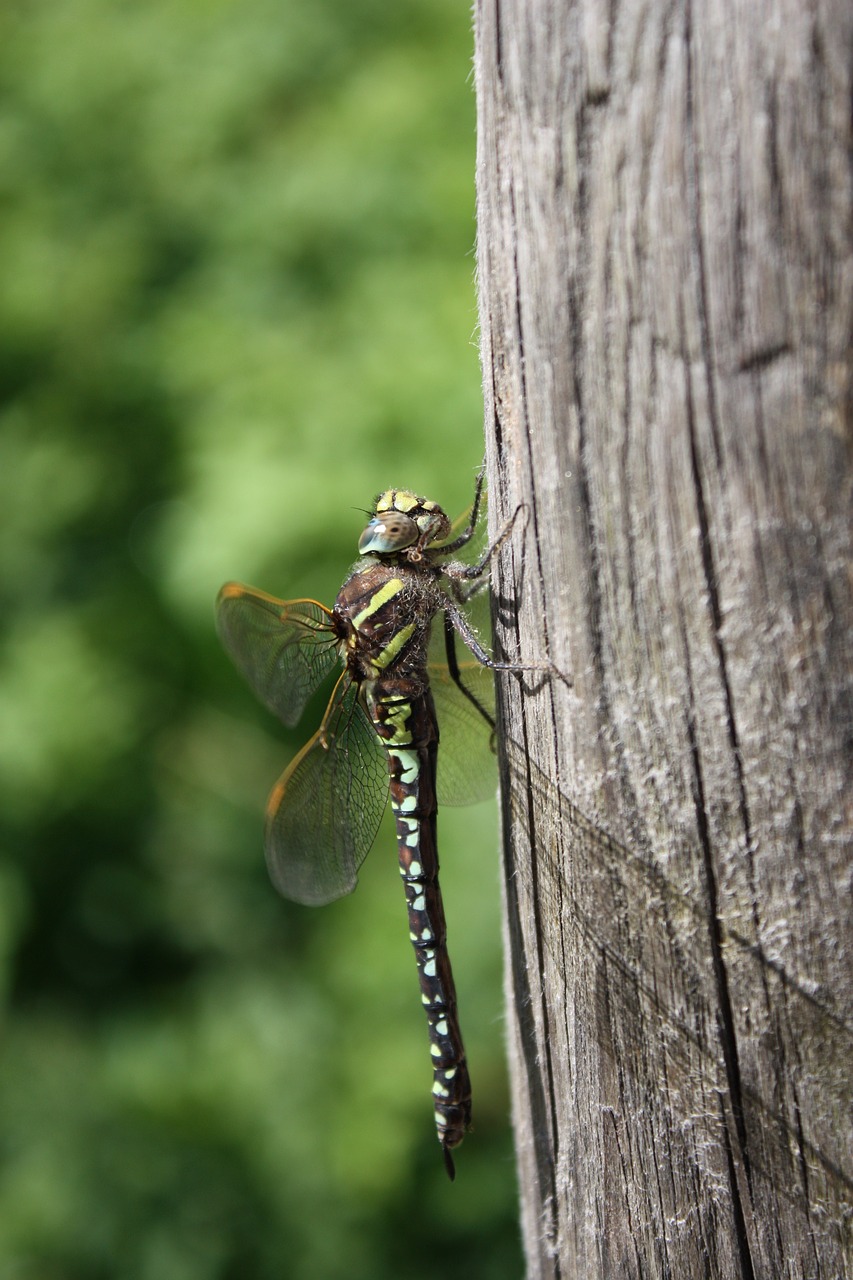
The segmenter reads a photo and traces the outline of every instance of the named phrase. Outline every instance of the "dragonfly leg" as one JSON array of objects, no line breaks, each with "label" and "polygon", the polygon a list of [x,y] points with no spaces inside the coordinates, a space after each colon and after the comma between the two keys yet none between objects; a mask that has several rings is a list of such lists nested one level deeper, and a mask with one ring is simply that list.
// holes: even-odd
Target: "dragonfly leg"
[{"label": "dragonfly leg", "polygon": [[445,615],[456,632],[469,650],[481,665],[493,670],[520,672],[543,669],[537,666],[524,665],[495,661],[482,646],[464,615],[449,598],[445,605]]},{"label": "dragonfly leg", "polygon": [[447,576],[454,579],[476,581],[483,578],[489,565],[493,558],[500,550],[510,536],[518,516],[525,510],[524,505],[520,504],[478,563],[470,566],[458,565],[448,565],[444,567],[444,571]]},{"label": "dragonfly leg", "polygon": [[475,708],[487,723],[492,733],[496,731],[496,721],[490,712],[467,686],[463,680],[457,657],[455,631],[452,621],[445,612],[443,620],[444,624],[445,648],[449,673],[456,686],[463,695]]},{"label": "dragonfly leg", "polygon": [[[448,621],[469,650],[481,665],[495,671],[504,671],[520,675],[527,673],[539,673],[541,679],[537,683],[533,691],[537,691],[549,677],[555,676],[568,688],[572,688],[572,681],[552,663],[515,663],[495,661],[484,649],[464,616],[448,597],[445,607],[446,628]],[[494,723],[492,717],[486,713],[477,700],[465,687],[460,675],[455,656],[451,657],[452,644],[445,631],[449,668],[453,679],[465,694],[478,708],[490,724]]]},{"label": "dragonfly leg", "polygon": [[479,513],[485,479],[485,460],[478,474],[475,486],[475,494],[468,526],[455,540],[436,549],[440,551],[442,555],[450,554],[458,550],[469,542],[473,536],[479,519]]}]

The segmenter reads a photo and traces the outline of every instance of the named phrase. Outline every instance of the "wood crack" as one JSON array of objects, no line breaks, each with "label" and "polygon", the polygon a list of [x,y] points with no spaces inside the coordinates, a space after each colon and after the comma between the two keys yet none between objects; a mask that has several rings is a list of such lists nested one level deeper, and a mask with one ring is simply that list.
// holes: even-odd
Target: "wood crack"
[{"label": "wood crack", "polygon": [[[532,778],[528,770],[525,795],[531,854],[530,863],[531,891],[535,917],[534,928],[536,964],[539,977],[538,996],[543,1029],[541,1056],[544,1061],[550,1123],[550,1159],[546,1164],[541,1141],[536,1143],[536,1156],[541,1176],[546,1175],[549,1189],[543,1200],[550,1206],[549,1238],[556,1239],[559,1219],[556,1168],[559,1159],[560,1131],[554,1069],[551,1057],[552,1041],[548,1003],[545,999],[542,983],[545,968],[544,941],[547,932],[539,915],[542,898],[539,881],[539,869],[535,851],[538,845],[536,811]],[[525,352],[520,287],[520,270],[517,254],[514,250],[512,262],[515,284],[515,332],[520,384],[521,419],[529,457],[532,456],[525,364]],[[533,533],[539,584],[543,580],[540,539],[537,518],[537,503],[533,502]],[[509,183],[509,206],[513,246],[518,244],[517,218],[514,189]],[[527,716],[522,715],[525,759],[530,759]],[[544,653],[549,654],[547,623],[544,619]],[[556,1255],[554,1275],[558,1280],[562,1269]],[[536,1046],[535,1029],[534,1038],[527,1043],[528,1052]],[[520,635],[516,624],[516,642],[520,653]],[[531,470],[532,491],[535,500],[535,478]]]}]

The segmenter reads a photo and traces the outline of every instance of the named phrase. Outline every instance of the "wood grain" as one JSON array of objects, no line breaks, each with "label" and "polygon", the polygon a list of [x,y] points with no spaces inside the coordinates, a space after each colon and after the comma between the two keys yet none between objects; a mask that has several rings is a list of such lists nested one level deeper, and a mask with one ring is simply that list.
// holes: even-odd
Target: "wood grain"
[{"label": "wood grain", "polygon": [[478,268],[492,529],[524,503],[525,520],[497,572],[498,632],[507,655],[552,662],[574,682],[503,681],[500,700],[505,748],[503,802],[510,1053],[529,1277],[828,1277],[849,1275],[853,1197],[853,969],[850,925],[853,732],[851,534],[853,273],[851,159],[853,9],[848,0],[718,0],[677,4],[478,0],[475,19],[478,123]]}]

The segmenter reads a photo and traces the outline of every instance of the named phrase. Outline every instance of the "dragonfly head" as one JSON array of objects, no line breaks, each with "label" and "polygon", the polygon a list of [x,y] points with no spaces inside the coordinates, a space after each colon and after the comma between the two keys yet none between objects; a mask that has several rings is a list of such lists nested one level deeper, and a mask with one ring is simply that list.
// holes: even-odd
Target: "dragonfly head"
[{"label": "dragonfly head", "polygon": [[374,513],[359,539],[358,548],[360,553],[389,556],[406,551],[406,558],[415,562],[421,560],[428,543],[447,537],[451,526],[446,514],[436,503],[405,490],[388,490],[378,496],[374,505]]}]

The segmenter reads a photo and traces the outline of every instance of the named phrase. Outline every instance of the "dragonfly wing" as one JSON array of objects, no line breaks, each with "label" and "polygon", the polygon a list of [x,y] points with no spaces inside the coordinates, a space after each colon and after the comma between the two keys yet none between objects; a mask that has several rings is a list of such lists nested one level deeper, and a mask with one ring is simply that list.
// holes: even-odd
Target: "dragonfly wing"
[{"label": "dragonfly wing", "polygon": [[497,787],[495,731],[495,693],[493,672],[471,659],[460,660],[457,681],[446,664],[434,664],[429,668],[430,686],[437,713],[440,736],[437,773],[437,793],[439,804],[455,806],[471,803],[494,797]]},{"label": "dragonfly wing", "polygon": [[336,664],[338,638],[333,627],[333,614],[314,600],[284,601],[238,583],[228,583],[219,592],[216,609],[217,631],[228,654],[261,701],[288,726],[296,725],[309,698]]},{"label": "dragonfly wing", "polygon": [[266,859],[272,882],[283,896],[306,905],[322,905],[347,894],[356,886],[358,870],[375,840],[389,791],[388,757],[359,698],[358,686],[343,676],[341,697],[336,690],[322,728],[304,747],[279,780],[268,801],[265,838]]}]

